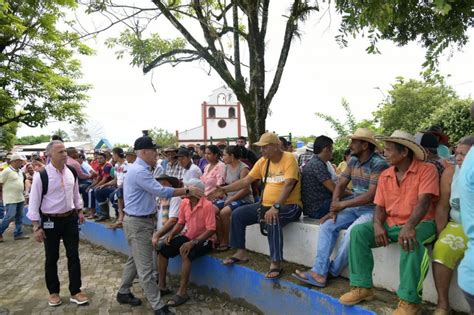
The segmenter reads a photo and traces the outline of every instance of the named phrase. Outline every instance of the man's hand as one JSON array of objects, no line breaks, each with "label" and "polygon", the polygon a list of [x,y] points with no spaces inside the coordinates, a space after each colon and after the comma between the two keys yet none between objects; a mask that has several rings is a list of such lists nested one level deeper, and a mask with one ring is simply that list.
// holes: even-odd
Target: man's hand
[{"label": "man's hand", "polygon": [[194,243],[191,241],[184,243],[180,248],[180,253],[182,257],[187,257],[190,251],[194,246]]},{"label": "man's hand", "polygon": [[37,242],[42,243],[46,237],[43,229],[41,228],[39,229],[37,229],[34,233],[34,237]]},{"label": "man's hand", "polygon": [[334,212],[330,211],[330,212],[320,219],[320,224],[322,224],[326,221],[330,219],[335,223],[337,219],[337,212]]},{"label": "man's hand", "polygon": [[79,211],[78,216],[79,220],[79,224],[84,224],[85,220],[85,217],[82,211]]},{"label": "man's hand", "polygon": [[383,225],[377,222],[375,222],[374,225],[374,231],[375,241],[377,245],[378,246],[382,246],[386,247],[389,243],[387,232]]},{"label": "man's hand", "polygon": [[408,223],[402,227],[399,234],[398,241],[398,242],[405,251],[413,251],[416,247],[420,246],[419,245],[416,239],[416,234],[415,227]]},{"label": "man's hand", "polygon": [[218,187],[210,193],[207,197],[209,200],[214,201],[214,200],[222,198],[224,195],[225,197],[225,191],[223,187]]},{"label": "man's hand", "polygon": [[159,240],[158,233],[159,232],[155,231],[152,237],[152,244],[155,249],[157,245]]},{"label": "man's hand", "polygon": [[189,187],[190,194],[198,198],[200,198],[205,195],[204,194],[200,189],[194,186],[190,186],[192,187]]},{"label": "man's hand", "polygon": [[337,200],[336,201],[332,201],[330,208],[330,212],[338,212],[344,209],[344,208],[341,201]]},{"label": "man's hand", "polygon": [[279,211],[272,206],[265,214],[265,216],[264,218],[267,224],[277,224],[279,219]]},{"label": "man's hand", "polygon": [[167,244],[165,245],[170,245],[171,242],[174,237],[174,235],[169,234],[166,238],[165,243]]}]

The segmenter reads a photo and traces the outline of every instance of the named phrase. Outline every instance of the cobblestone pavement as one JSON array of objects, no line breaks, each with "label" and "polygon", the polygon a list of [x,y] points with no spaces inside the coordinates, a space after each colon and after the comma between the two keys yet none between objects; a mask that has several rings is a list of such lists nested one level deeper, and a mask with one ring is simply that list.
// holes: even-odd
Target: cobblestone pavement
[{"label": "cobblestone pavement", "polygon": [[[83,291],[87,294],[91,301],[90,305],[80,306],[69,303],[67,263],[63,246],[58,266],[61,284],[61,296],[64,304],[55,308],[47,306],[47,298],[48,294],[44,278],[44,252],[43,245],[36,242],[32,239],[14,241],[11,228],[3,234],[5,241],[0,244],[0,315],[21,314],[144,314],[153,314],[151,307],[144,298],[143,291],[138,283],[134,284],[133,293],[145,302],[141,306],[133,307],[126,305],[119,305],[115,300],[116,293],[120,284],[122,269],[126,257],[109,252],[104,249],[85,243],[80,243],[80,259],[81,257]],[[188,303],[172,310],[179,314],[256,314],[252,310],[229,301],[214,292],[200,288],[191,287],[189,291],[191,299]],[[170,279],[171,289],[176,289],[178,285],[177,279]],[[31,235],[31,231],[26,228],[25,235]]]}]

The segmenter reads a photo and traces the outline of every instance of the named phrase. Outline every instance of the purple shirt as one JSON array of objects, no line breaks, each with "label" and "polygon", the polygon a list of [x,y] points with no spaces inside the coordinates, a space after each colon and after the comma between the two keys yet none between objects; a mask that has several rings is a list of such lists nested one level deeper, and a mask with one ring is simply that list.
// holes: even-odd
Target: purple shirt
[{"label": "purple shirt", "polygon": [[31,221],[39,221],[40,217],[39,211],[41,205],[41,211],[46,214],[60,214],[75,209],[82,209],[83,205],[82,199],[79,193],[79,189],[78,184],[74,177],[73,173],[65,166],[61,172],[50,163],[44,167],[48,175],[48,191],[43,197],[42,192],[42,183],[40,173],[36,172],[33,177],[27,216]]},{"label": "purple shirt", "polygon": [[204,157],[200,159],[198,163],[198,167],[200,168],[203,173],[204,173],[205,169],[205,168],[209,162]]}]

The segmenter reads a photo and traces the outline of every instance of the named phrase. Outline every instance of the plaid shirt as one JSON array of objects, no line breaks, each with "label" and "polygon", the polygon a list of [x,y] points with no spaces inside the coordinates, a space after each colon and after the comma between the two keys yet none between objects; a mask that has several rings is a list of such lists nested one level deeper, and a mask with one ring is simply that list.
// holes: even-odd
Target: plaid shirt
[{"label": "plaid shirt", "polygon": [[379,177],[382,172],[383,171],[388,168],[388,165],[384,158],[376,153],[372,153],[368,160],[362,163],[361,163],[357,157],[352,157],[348,164],[348,165],[341,175],[342,176],[352,181],[352,190],[355,196],[362,194],[368,191],[370,185],[377,185]]},{"label": "plaid shirt", "polygon": [[183,178],[184,173],[184,169],[180,166],[178,161],[174,161],[176,162],[172,163],[173,164],[167,163],[166,167],[165,172],[166,175],[178,178],[180,180],[184,179]]}]

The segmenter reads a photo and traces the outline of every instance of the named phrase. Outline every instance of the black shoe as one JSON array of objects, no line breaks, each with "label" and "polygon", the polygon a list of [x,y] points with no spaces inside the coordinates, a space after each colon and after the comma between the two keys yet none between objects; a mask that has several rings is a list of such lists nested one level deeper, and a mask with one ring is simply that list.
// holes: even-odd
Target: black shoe
[{"label": "black shoe", "polygon": [[116,298],[118,303],[123,304],[128,304],[133,306],[137,306],[141,305],[141,300],[137,298],[136,299],[132,293],[124,294],[117,293],[117,297]]},{"label": "black shoe", "polygon": [[166,304],[164,307],[163,305],[163,307],[159,309],[154,311],[154,314],[157,315],[171,315],[176,313],[171,312]]}]

